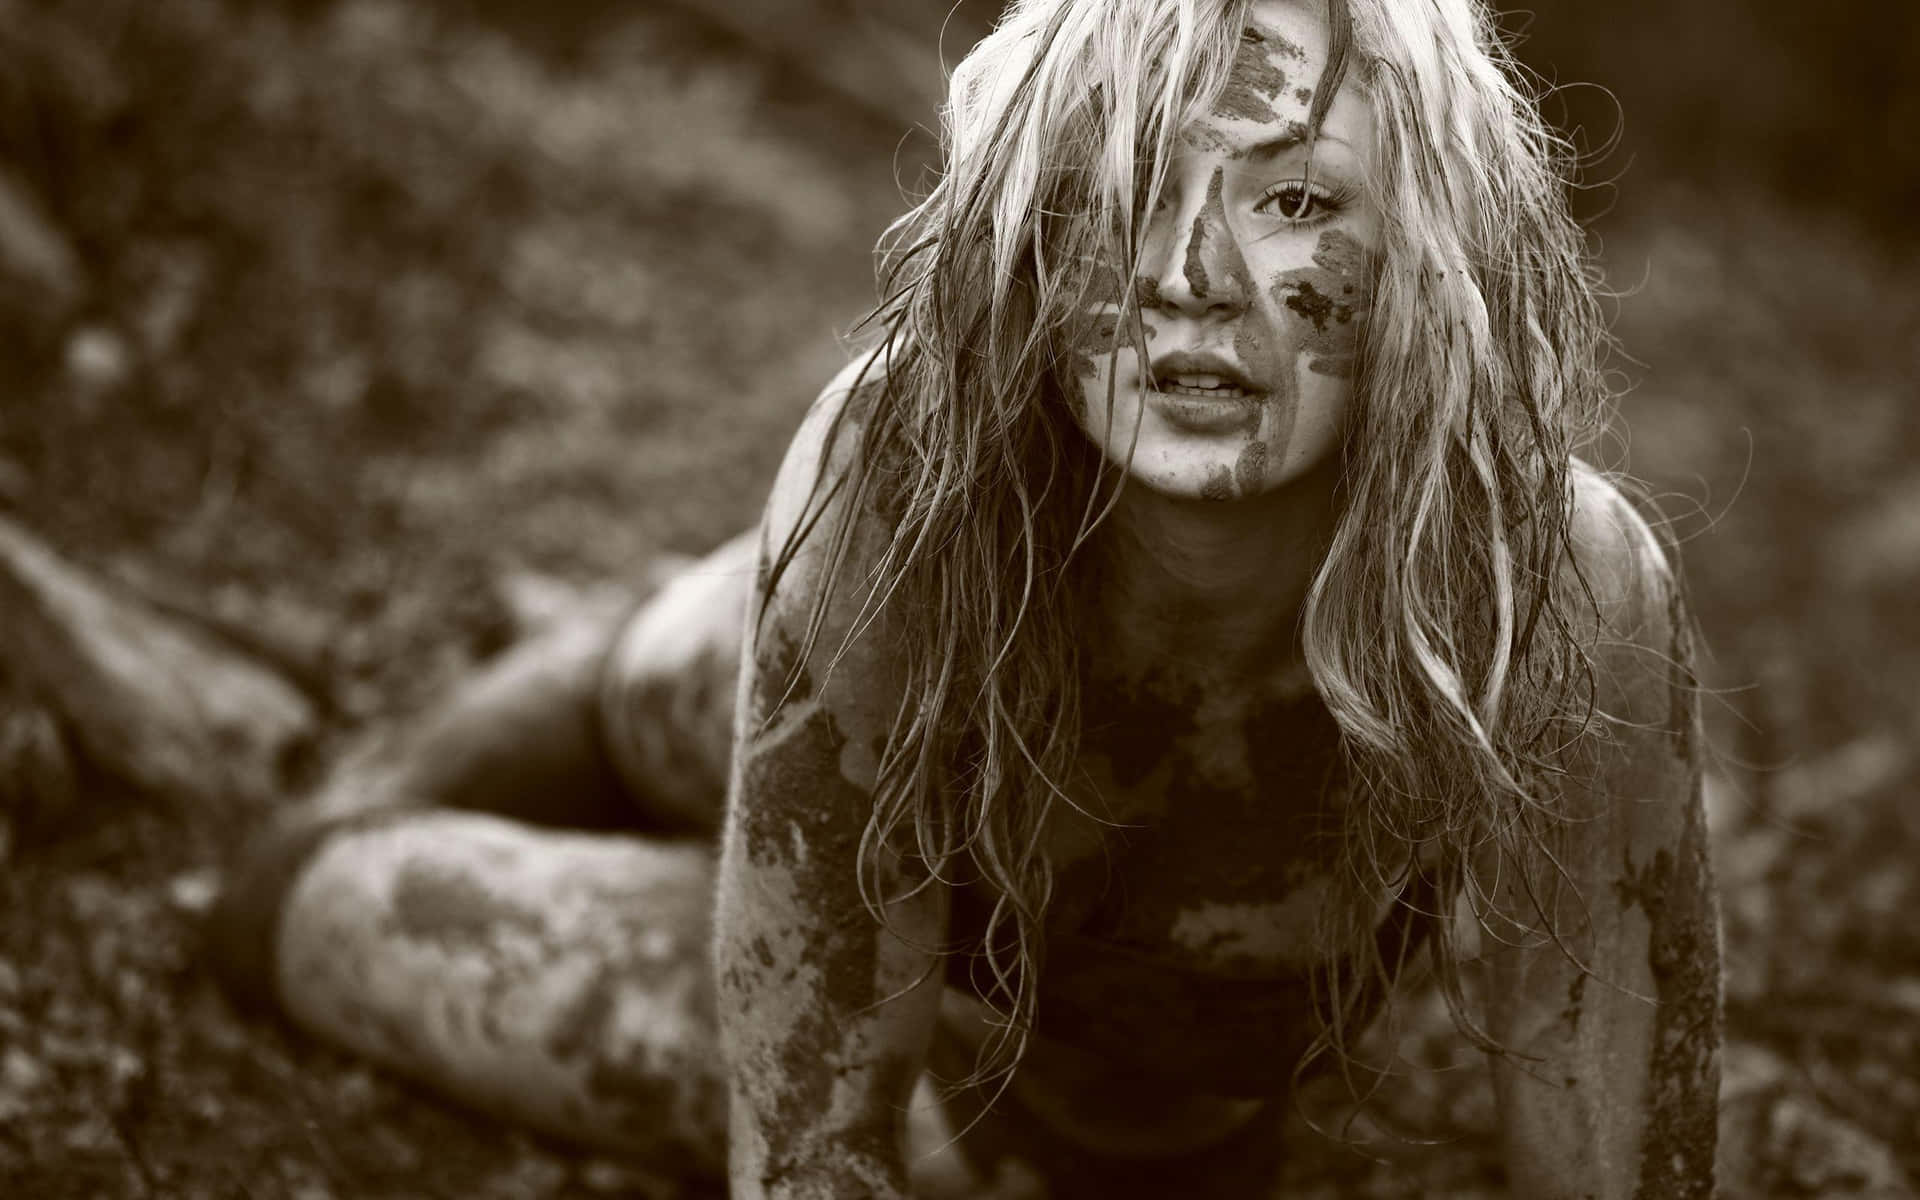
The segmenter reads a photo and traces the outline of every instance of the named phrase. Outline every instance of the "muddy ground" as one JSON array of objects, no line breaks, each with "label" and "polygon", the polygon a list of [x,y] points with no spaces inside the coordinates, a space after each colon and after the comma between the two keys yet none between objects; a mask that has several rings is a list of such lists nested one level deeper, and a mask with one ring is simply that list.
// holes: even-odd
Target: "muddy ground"
[{"label": "muddy ground", "polygon": [[[550,4],[537,28],[490,3],[0,2],[0,124],[6,185],[34,207],[43,254],[10,260],[0,307],[0,509],[103,574],[163,587],[245,630],[325,703],[327,731],[307,759],[285,763],[291,791],[347,732],[408,709],[510,639],[529,604],[632,574],[658,552],[703,549],[752,519],[787,430],[844,354],[837,339],[870,297],[868,246],[930,149],[926,139],[677,7],[621,16],[587,0]],[[1619,298],[1623,423],[1601,456],[1647,479],[1679,538],[1708,645],[1717,768],[1713,816],[1729,953],[1723,1170],[1731,1196],[1906,1196],[1920,1168],[1920,778],[1920,622],[1910,596],[1920,577],[1920,269],[1911,248],[1867,241],[1842,218],[1787,211],[1758,192],[1708,194],[1628,176],[1637,201],[1607,226],[1606,263]],[[713,1186],[571,1151],[471,1116],[230,1005],[196,964],[197,926],[227,851],[283,797],[159,801],[78,766],[63,776],[54,728],[0,663],[8,768],[0,817],[0,1195],[28,1197],[526,1197],[714,1194]],[[1410,1087],[1408,1131],[1441,1139],[1378,1162],[1304,1137],[1289,1195],[1500,1195],[1478,1083],[1456,1071]]]}]

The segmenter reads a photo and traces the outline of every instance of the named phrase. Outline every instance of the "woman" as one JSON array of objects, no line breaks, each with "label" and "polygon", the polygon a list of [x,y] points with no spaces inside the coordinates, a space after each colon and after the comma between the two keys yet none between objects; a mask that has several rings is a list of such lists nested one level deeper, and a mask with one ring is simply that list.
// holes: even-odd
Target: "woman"
[{"label": "woman", "polygon": [[[1271,1112],[1306,1075],[1344,1066],[1413,955],[1427,951],[1460,1028],[1488,1051],[1516,1196],[1710,1195],[1718,1044],[1718,959],[1683,608],[1665,556],[1617,489],[1571,456],[1605,403],[1594,287],[1544,131],[1482,11],[1455,0],[1030,0],[1016,5],[953,76],[945,177],[890,234],[877,348],[830,385],[790,447],[760,530],[669,585],[618,636],[525,656],[402,755],[416,797],[517,812],[570,770],[638,795],[656,828],[710,821],[717,772],[730,771],[711,947],[737,1196],[904,1196],[938,1145],[908,1147],[915,1086],[932,1066],[963,1177],[1033,1180],[1057,1195],[1253,1195],[1275,1170]],[[314,832],[253,860],[299,885],[272,906],[278,925],[231,939],[288,994],[367,985],[322,979],[339,950],[300,956],[302,911],[343,910],[347,856]],[[622,910],[641,925],[700,921],[698,870]],[[713,695],[738,664],[739,704],[730,753],[717,734]],[[459,1071],[409,1059],[399,1035],[355,1042],[460,1089]],[[639,1074],[690,1095],[698,1067],[656,1056]],[[599,679],[600,733],[583,734],[588,680]],[[447,825],[402,854],[450,853]],[[655,1042],[704,1045],[699,1018]],[[360,906],[399,914],[398,884]]]}]

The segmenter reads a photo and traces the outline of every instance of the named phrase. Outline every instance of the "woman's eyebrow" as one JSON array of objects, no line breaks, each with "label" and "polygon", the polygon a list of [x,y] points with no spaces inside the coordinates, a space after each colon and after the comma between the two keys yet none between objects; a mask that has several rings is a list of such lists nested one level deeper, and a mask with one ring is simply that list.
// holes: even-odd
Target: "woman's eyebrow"
[{"label": "woman's eyebrow", "polygon": [[[1307,126],[1301,122],[1290,122],[1281,133],[1255,142],[1244,149],[1239,156],[1251,158],[1272,158],[1293,150],[1311,141]],[[1345,140],[1323,129],[1316,140],[1346,145]]]}]

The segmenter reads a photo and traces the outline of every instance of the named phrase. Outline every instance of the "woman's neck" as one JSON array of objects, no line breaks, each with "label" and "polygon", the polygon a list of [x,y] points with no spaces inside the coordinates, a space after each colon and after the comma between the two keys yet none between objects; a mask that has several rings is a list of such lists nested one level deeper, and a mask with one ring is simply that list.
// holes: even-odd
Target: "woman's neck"
[{"label": "woman's neck", "polygon": [[1276,658],[1294,654],[1301,606],[1331,534],[1340,466],[1336,455],[1309,474],[1264,495],[1226,502],[1168,497],[1131,482],[1089,544],[1089,613],[1124,671],[1132,675],[1159,663],[1182,662],[1231,674],[1269,670]]}]

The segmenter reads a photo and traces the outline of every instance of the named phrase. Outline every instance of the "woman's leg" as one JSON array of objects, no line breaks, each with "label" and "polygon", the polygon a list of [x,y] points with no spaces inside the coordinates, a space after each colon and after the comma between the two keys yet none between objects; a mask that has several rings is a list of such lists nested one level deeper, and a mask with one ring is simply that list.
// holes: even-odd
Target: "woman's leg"
[{"label": "woman's leg", "polygon": [[719,1175],[724,1167],[725,1093],[719,1074],[708,951],[713,861],[708,843],[545,830],[486,814],[439,809],[361,818],[333,834],[301,867],[280,912],[272,988],[294,1024],[481,1110],[579,1142],[639,1156],[660,1169]]},{"label": "woman's leg", "polygon": [[[711,851],[702,835],[716,825],[722,805],[739,637],[751,578],[751,545],[742,538],[685,569],[632,614],[584,614],[506,653],[416,722],[384,733],[345,760],[316,795],[277,821],[239,857],[207,928],[210,962],[237,993],[287,1013],[297,1024],[473,1104],[578,1140],[717,1169],[720,1129],[706,966]],[[650,838],[580,834],[581,829],[645,832]]]}]

